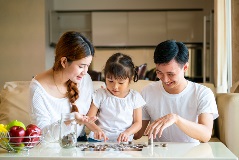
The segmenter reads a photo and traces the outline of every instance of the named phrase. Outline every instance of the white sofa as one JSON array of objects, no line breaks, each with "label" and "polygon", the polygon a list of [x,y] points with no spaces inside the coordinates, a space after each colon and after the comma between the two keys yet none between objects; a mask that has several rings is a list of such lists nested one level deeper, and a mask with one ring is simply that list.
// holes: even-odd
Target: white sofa
[{"label": "white sofa", "polygon": [[[220,141],[224,143],[233,153],[239,157],[239,125],[237,124],[239,121],[239,93],[215,93],[215,89],[213,84],[207,83],[202,84],[210,88],[211,88],[215,95],[216,100],[218,107],[219,113],[219,117],[216,121],[214,130],[214,134],[212,137],[211,141]],[[3,88],[0,93],[0,123],[6,124],[13,120],[17,119],[17,120],[21,121],[25,124],[30,124],[29,107],[28,97],[29,95],[29,81],[16,81],[14,82],[6,82]],[[151,83],[151,81],[144,80],[140,80],[137,82],[131,84],[131,88],[136,90],[140,92],[145,85]],[[105,86],[104,82],[98,81],[94,81],[94,90],[102,86]],[[138,141],[143,141],[147,139],[144,137]]]}]

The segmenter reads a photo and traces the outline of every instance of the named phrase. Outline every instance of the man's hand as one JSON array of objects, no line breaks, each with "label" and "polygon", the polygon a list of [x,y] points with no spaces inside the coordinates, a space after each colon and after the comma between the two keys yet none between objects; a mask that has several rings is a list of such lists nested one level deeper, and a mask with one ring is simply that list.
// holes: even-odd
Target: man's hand
[{"label": "man's hand", "polygon": [[177,115],[175,114],[167,114],[169,115],[165,115],[165,116],[160,118],[156,120],[148,126],[144,133],[145,135],[149,135],[153,134],[153,137],[149,136],[149,140],[151,138],[155,139],[157,134],[158,134],[158,137],[161,137],[162,133],[164,129],[170,126],[176,122],[177,122]]}]

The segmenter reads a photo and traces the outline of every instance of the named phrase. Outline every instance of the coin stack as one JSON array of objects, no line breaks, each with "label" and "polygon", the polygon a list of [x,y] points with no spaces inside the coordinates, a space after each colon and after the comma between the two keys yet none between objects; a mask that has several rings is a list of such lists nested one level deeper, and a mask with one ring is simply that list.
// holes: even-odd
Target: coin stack
[{"label": "coin stack", "polygon": [[149,134],[148,141],[148,145],[153,145],[153,134],[151,134],[150,136]]}]

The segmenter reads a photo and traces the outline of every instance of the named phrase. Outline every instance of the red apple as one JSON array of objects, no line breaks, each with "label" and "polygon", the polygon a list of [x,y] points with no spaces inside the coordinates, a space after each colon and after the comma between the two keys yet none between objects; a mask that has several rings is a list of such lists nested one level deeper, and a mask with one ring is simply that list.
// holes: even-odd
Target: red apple
[{"label": "red apple", "polygon": [[21,143],[23,140],[25,135],[25,131],[23,127],[17,126],[12,126],[9,131],[10,139],[9,141],[12,143]]},{"label": "red apple", "polygon": [[[28,136],[28,138],[26,138],[22,141],[26,142],[25,145],[27,146],[31,146],[38,142],[40,138],[39,137],[41,134],[41,129],[37,126],[33,124],[30,124],[26,127],[25,136]],[[28,143],[31,142],[33,143]]]},{"label": "red apple", "polygon": [[33,124],[29,124],[26,128],[26,136],[31,136],[31,134],[34,134],[41,135],[41,130],[37,125]]}]

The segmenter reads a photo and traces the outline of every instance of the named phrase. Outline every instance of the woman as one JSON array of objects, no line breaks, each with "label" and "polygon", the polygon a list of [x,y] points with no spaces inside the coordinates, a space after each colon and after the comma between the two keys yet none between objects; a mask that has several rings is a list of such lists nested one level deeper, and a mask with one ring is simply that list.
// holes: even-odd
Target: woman
[{"label": "woman", "polygon": [[[92,58],[94,55],[94,50],[93,46],[86,37],[77,32],[70,31],[63,34],[56,46],[55,55],[55,61],[52,69],[46,71],[38,75],[32,79],[30,86],[31,109],[32,113],[31,117],[32,119],[32,123],[34,123],[41,128],[44,135],[44,139],[48,141],[53,141],[59,138],[59,125],[57,125],[61,117],[61,113],[67,113],[74,112],[76,121],[80,124],[87,122],[95,121],[97,117],[90,117],[84,116],[88,111],[90,106],[91,100],[91,96],[93,92],[93,86],[92,81],[90,77],[87,73],[89,65],[91,64]],[[78,124],[78,141],[82,141],[82,137],[86,139],[84,127]]]}]

